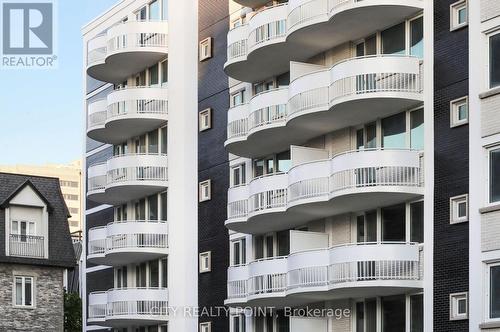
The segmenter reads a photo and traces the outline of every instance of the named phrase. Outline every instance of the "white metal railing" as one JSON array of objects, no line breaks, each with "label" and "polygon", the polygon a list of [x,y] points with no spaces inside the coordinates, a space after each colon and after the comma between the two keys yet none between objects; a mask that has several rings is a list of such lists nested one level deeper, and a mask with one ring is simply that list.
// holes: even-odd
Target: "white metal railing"
[{"label": "white metal railing", "polygon": [[243,119],[239,119],[228,123],[227,132],[227,138],[229,139],[244,136],[248,133],[248,120],[249,119],[245,118]]},{"label": "white metal railing", "polygon": [[386,166],[382,167],[370,167],[345,170],[331,175],[330,180],[330,191],[333,192],[353,188],[376,186],[407,186],[416,187],[421,186],[420,167],[390,166]]},{"label": "white metal railing", "polygon": [[[263,24],[257,27],[250,32],[248,39],[248,50],[249,52],[254,48],[261,44],[271,40],[281,38],[286,36],[287,32],[287,22],[286,18],[284,18],[279,20]],[[276,8],[289,5],[287,3],[283,3],[268,7],[267,7],[255,15],[258,15],[269,10],[273,10]]]},{"label": "white metal railing", "polygon": [[[91,128],[105,125],[106,117],[106,109],[104,109],[99,111],[93,112],[89,112],[88,117],[88,126],[89,130]],[[96,103],[104,100],[107,98],[103,98],[98,100],[94,101]]]},{"label": "white metal railing", "polygon": [[237,58],[246,56],[248,51],[247,44],[247,40],[244,39],[233,43],[228,46],[227,51],[227,57],[229,61],[234,59]]},{"label": "white metal railing", "polygon": [[126,316],[167,316],[167,301],[149,300],[137,300],[135,301],[120,301],[116,302],[108,303],[107,310],[107,317]]},{"label": "white metal railing", "polygon": [[294,183],[289,186],[289,196],[290,201],[294,201],[298,199],[304,199],[326,195],[330,193],[329,189],[329,185],[328,178],[321,177],[317,178],[304,180]]},{"label": "white metal railing", "polygon": [[[149,294],[154,295],[153,298],[158,298],[160,294],[153,294],[156,292],[165,292],[166,288],[135,287],[137,288],[127,288],[113,289],[102,292],[93,292],[89,294],[89,298],[100,298],[104,297],[103,303],[95,303],[89,304],[88,309],[89,319],[112,319],[126,316],[130,316],[141,319],[141,316],[147,316],[147,318],[155,317],[162,320],[168,315],[168,303],[167,299],[163,300],[151,299],[152,300],[147,299]],[[120,300],[121,296],[113,296],[114,293],[127,292],[127,291],[138,292],[145,294],[143,299],[139,296],[137,300]]]},{"label": "white metal railing", "polygon": [[[107,113],[107,118],[110,119],[117,116],[149,114],[164,115],[168,114],[168,101],[164,99],[154,99],[152,98],[144,99],[133,99],[120,101],[112,103],[108,106]],[[123,90],[138,89],[157,89],[157,87],[141,86],[136,87],[128,87]]]},{"label": "white metal railing", "polygon": [[[251,195],[247,200],[239,200],[228,203],[228,219],[245,217],[250,213],[271,209],[285,207],[289,204],[298,200],[319,197],[325,197],[329,199],[344,190],[382,186],[404,187],[411,188],[422,187],[424,183],[423,168],[423,154],[418,151],[407,149],[368,149],[350,151],[339,154],[330,159],[314,161],[296,166],[298,167],[314,163],[324,163],[330,174],[310,178],[289,183],[284,188],[268,190]],[[333,164],[342,158],[350,155],[354,159],[362,153],[379,153],[415,153],[419,159],[418,165],[412,166],[378,166],[375,158],[373,167],[355,167],[334,172],[331,168]]]},{"label": "white metal railing", "polygon": [[[104,319],[106,315],[107,307],[107,303],[93,303],[88,305],[88,315],[89,319]],[[98,292],[93,292],[89,294],[89,298],[94,297],[105,297],[107,293],[106,291],[102,291]]]},{"label": "white metal railing", "polygon": [[106,249],[106,241],[105,237],[99,238],[96,239],[91,236],[91,233],[96,233],[100,230],[102,230],[106,229],[106,226],[98,226],[100,227],[96,227],[89,230],[88,252],[89,255],[97,255],[104,254]]},{"label": "white metal railing", "polygon": [[245,217],[247,215],[248,211],[248,200],[244,199],[246,200],[241,200],[228,203],[228,211],[227,211],[229,220],[230,219],[239,218]]},{"label": "white metal railing", "polygon": [[305,3],[291,10],[288,16],[288,25],[290,30],[294,29],[297,26],[310,21],[318,17],[323,16],[328,14],[328,0],[312,0]]},{"label": "white metal railing", "polygon": [[287,188],[277,189],[270,190],[252,195],[249,199],[249,213],[254,213],[263,210],[272,209],[286,206],[287,200]]},{"label": "white metal railing", "polygon": [[273,105],[268,107],[262,108],[253,112],[249,116],[249,121],[248,129],[251,130],[262,126],[286,121],[287,111],[287,104],[283,105]]},{"label": "white metal railing", "polygon": [[9,255],[12,256],[22,257],[41,258],[45,258],[45,240],[43,236],[24,235],[14,234],[10,234],[9,243]]},{"label": "white metal railing", "polygon": [[[125,182],[134,181],[167,181],[167,176],[168,174],[166,166],[134,166],[130,167],[119,167],[111,169],[108,169],[107,176],[107,185]],[[126,154],[122,155],[116,156],[108,160],[108,165],[112,159],[122,158],[130,156],[162,156],[158,154]]]},{"label": "white metal railing", "polygon": [[[248,296],[270,293],[282,293],[293,289],[315,287],[334,287],[339,284],[351,282],[359,282],[377,280],[416,281],[421,280],[423,276],[421,269],[423,256],[421,246],[418,257],[414,260],[381,258],[376,260],[359,260],[315,266],[309,266],[289,270],[284,273],[271,273],[249,277],[247,280],[233,280],[228,282],[228,299],[244,298]],[[420,246],[416,243],[394,242],[375,242],[371,243],[362,243],[346,244],[324,249],[317,249],[294,253],[289,256],[270,258],[265,260],[286,260],[295,255],[310,252],[329,254],[343,248],[367,246],[370,251],[372,246],[388,245],[403,246]],[[248,264],[248,266],[260,262],[255,261]]]},{"label": "white metal railing", "polygon": [[[141,248],[153,248],[160,249],[168,247],[168,235],[165,233],[153,233],[139,232],[135,233],[129,234],[118,234],[107,237],[106,242],[106,251],[116,250],[120,249]],[[134,222],[135,223],[146,223],[167,224],[163,221],[128,221],[128,223]],[[122,222],[127,224],[127,221]],[[113,224],[119,224],[118,222]]]},{"label": "white metal railing", "polygon": [[[139,32],[137,33],[126,33],[115,36],[109,39],[107,45],[108,51],[113,52],[130,48],[148,47],[159,48],[166,48],[168,45],[168,33],[152,32]],[[130,21],[122,24],[130,24],[137,23],[137,21]]]},{"label": "white metal railing", "polygon": [[[89,176],[88,179],[88,184],[87,184],[89,192],[105,190],[107,178],[106,174],[102,174],[104,175]],[[100,162],[102,163],[97,163],[90,166],[89,168],[102,166],[106,164],[106,162]]]},{"label": "white metal railing", "polygon": [[105,59],[107,51],[107,47],[102,47],[89,51],[87,61],[87,65],[90,66],[97,63],[103,62]]},{"label": "white metal railing", "polygon": [[314,89],[300,93],[290,98],[289,103],[289,111],[290,115],[304,111],[312,109],[322,108],[326,110],[329,108],[329,100],[328,87],[323,87]]}]

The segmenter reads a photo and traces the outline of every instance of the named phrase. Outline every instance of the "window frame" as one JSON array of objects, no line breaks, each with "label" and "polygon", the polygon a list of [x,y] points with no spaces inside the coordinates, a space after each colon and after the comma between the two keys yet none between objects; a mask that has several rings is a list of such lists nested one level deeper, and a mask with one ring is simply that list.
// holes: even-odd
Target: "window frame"
[{"label": "window frame", "polygon": [[[463,195],[458,195],[450,198],[450,224],[457,224],[467,222],[469,221],[469,201],[468,194],[461,194]],[[466,206],[466,215],[462,217],[459,216],[459,205],[465,202]]]},{"label": "window frame", "polygon": [[483,296],[485,312],[484,310],[484,320],[487,322],[500,322],[500,317],[493,318],[490,316],[491,310],[491,268],[496,267],[500,267],[500,260],[495,262],[488,263],[485,265],[484,282],[487,287],[484,287],[484,292],[485,292]]},{"label": "window frame", "polygon": [[[495,89],[496,88],[500,88],[500,83],[494,86],[492,85],[491,76],[491,57],[492,53],[491,46],[491,38],[500,35],[500,29],[496,29],[486,34],[487,43],[486,48],[487,46],[486,58],[486,62],[488,70],[487,73],[486,78],[487,86],[487,90]],[[499,52],[500,54],[500,49]]]},{"label": "window frame", "polygon": [[[240,163],[230,167],[230,188],[234,188],[246,185],[247,184],[246,175],[246,163]],[[235,184],[235,178],[234,174],[236,170],[237,172],[239,169],[240,177],[240,182],[237,184]]]},{"label": "window frame", "polygon": [[[22,308],[31,309],[36,308],[36,296],[35,292],[36,290],[35,283],[36,281],[34,276],[24,275],[14,275],[13,278],[13,291],[12,293],[13,307],[18,308]],[[32,280],[31,281],[31,305],[28,305],[24,304],[26,299],[25,298],[26,280],[28,279]],[[15,280],[19,278],[23,279],[22,280],[22,291],[21,300],[23,304],[19,305],[16,301],[17,298],[16,287],[17,284]]]},{"label": "window frame", "polygon": [[201,62],[206,60],[212,58],[213,54],[213,50],[212,46],[213,42],[212,41],[212,37],[207,37],[199,42],[199,61]]},{"label": "window frame", "polygon": [[[466,0],[460,0],[450,5],[450,31],[455,31],[467,26],[468,24],[469,18],[469,14],[468,1]],[[466,11],[466,17],[465,22],[461,23],[459,21],[459,12],[463,9],[467,10]]]},{"label": "window frame", "polygon": [[[469,105],[468,96],[463,96],[465,97],[458,98],[450,101],[450,128],[452,128],[464,125],[469,123]],[[460,106],[466,105],[466,119],[462,120],[459,119],[459,116]]]},{"label": "window frame", "polygon": [[202,132],[212,128],[212,110],[211,108],[207,108],[199,112],[199,131]]},{"label": "window frame", "polygon": [[[199,184],[199,203],[211,200],[211,180],[209,179],[202,181]],[[207,188],[207,193],[205,196],[205,188]]]},{"label": "window frame", "polygon": [[494,151],[500,151],[500,144],[496,144],[489,146],[485,147],[486,157],[485,168],[486,166],[485,173],[485,188],[486,192],[485,195],[486,199],[485,206],[493,206],[498,205],[500,204],[500,200],[496,201],[492,201],[491,192],[491,153]]},{"label": "window frame", "polygon": [[[199,253],[199,273],[206,273],[211,272],[211,251],[205,251],[207,252],[203,252]],[[206,265],[205,263],[206,261]]]},{"label": "window frame", "polygon": [[202,322],[200,323],[199,324],[199,331],[202,332],[211,332],[212,323],[210,322]]},{"label": "window frame", "polygon": [[[450,294],[449,299],[450,299],[449,304],[450,311],[449,314],[449,318],[451,321],[460,320],[465,320],[469,318],[469,307],[468,292],[461,292],[459,293],[454,293]],[[467,301],[466,302],[466,312],[464,313],[457,312],[459,311],[459,301],[463,300]]]},{"label": "window frame", "polygon": [[[245,103],[245,89],[243,88],[230,93],[230,106],[231,108],[246,104]],[[241,102],[239,103],[235,103],[235,97],[239,97],[238,96],[241,98]]]}]

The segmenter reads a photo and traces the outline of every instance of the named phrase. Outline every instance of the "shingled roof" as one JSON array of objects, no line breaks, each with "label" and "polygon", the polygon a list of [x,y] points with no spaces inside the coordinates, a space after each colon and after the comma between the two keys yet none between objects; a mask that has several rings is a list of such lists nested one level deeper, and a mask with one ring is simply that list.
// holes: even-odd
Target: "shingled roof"
[{"label": "shingled roof", "polygon": [[[75,266],[76,259],[69,229],[68,220],[69,213],[62,195],[58,178],[42,177],[16,174],[0,173],[0,263],[13,263],[62,267],[70,268]],[[11,199],[26,186],[30,186],[49,207],[49,224],[48,228],[49,232],[49,252],[48,259],[40,259],[5,256],[5,207],[7,207]]]}]

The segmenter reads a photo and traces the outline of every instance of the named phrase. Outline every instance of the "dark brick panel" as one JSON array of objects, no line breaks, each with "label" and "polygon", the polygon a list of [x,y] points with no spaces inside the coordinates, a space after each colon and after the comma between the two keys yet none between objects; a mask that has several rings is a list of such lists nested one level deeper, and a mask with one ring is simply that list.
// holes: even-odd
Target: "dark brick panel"
[{"label": "dark brick panel", "polygon": [[468,291],[468,250],[468,223],[450,225],[449,221],[450,217],[449,201],[450,197],[468,193],[468,161],[468,125],[450,128],[450,101],[468,95],[468,28],[449,32],[450,12],[450,5],[456,0],[445,0],[434,3],[434,13],[435,25],[434,30],[435,56],[434,129],[435,149],[434,153],[435,171],[434,210],[434,330],[442,332],[455,332],[468,331],[468,320],[450,321],[449,316],[449,294],[457,292]]}]

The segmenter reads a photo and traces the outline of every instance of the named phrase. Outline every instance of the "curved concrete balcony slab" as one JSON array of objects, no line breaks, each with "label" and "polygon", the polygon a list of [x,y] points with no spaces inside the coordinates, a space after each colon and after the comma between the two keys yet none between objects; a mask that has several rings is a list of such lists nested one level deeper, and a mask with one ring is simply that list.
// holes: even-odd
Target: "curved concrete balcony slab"
[{"label": "curved concrete balcony slab", "polygon": [[[99,190],[88,191],[87,196],[90,199],[99,203],[115,205],[157,193],[166,189],[168,185],[168,178],[167,165],[168,159],[166,155],[156,154],[127,154],[113,157],[104,164],[100,164],[89,167],[88,176],[89,188],[99,188]],[[106,177],[103,189],[103,171],[105,171]],[[91,183],[96,185],[90,186]]]},{"label": "curved concrete balcony slab", "polygon": [[[283,150],[292,145],[299,145],[315,137],[343,128],[373,121],[378,118],[388,116],[409,108],[420,105],[423,101],[423,66],[418,58],[405,56],[366,56],[343,61],[330,68],[307,64],[291,63],[296,70],[303,73],[292,80],[288,89],[272,90],[267,93],[270,98],[263,98],[267,94],[258,95],[261,111],[259,121],[264,124],[256,127],[252,102],[230,110],[228,118],[228,140],[224,143],[229,152],[244,157],[253,158]],[[284,106],[277,111],[277,103]]]},{"label": "curved concrete balcony slab", "polygon": [[261,7],[265,5],[270,2],[267,0],[237,0],[233,1],[245,7],[256,8]]},{"label": "curved concrete balcony slab", "polygon": [[228,189],[228,219],[225,226],[234,231],[249,234],[258,234],[297,227],[307,221],[349,212],[364,211],[379,207],[400,203],[422,196],[424,192],[422,165],[423,158],[421,152],[409,150],[371,150],[347,152],[328,160],[317,160],[295,166],[287,173],[255,179],[246,186]]},{"label": "curved concrete balcony slab", "polygon": [[118,24],[111,28],[104,34],[97,37],[88,43],[88,53],[87,74],[92,77],[100,81],[112,83],[120,83],[128,77],[158,62],[167,56],[168,52],[168,23],[165,21],[128,21],[124,23]]},{"label": "curved concrete balcony slab", "polygon": [[95,324],[118,328],[136,325],[151,325],[164,323],[168,321],[168,290],[164,288],[124,288],[120,289],[112,289],[105,292],[94,292],[89,294],[89,305],[88,310],[89,314],[88,323]]},{"label": "curved concrete balcony slab", "polygon": [[325,249],[315,249],[293,253],[288,256],[259,260],[242,266],[230,267],[228,271],[228,298],[224,304],[231,306],[253,305],[260,306],[298,306],[313,302],[339,299],[389,296],[422,289],[423,246],[412,243],[363,243],[342,245]]},{"label": "curved concrete balcony slab", "polygon": [[148,132],[163,125],[167,122],[168,114],[168,91],[166,87],[127,87],[127,88],[116,90],[108,95],[106,99],[101,99],[89,104],[87,136],[95,140],[106,143],[113,144],[121,143],[129,138]]},{"label": "curved concrete balcony slab", "polygon": [[[238,45],[245,45],[247,52],[246,56],[234,51],[236,39],[235,33],[231,31],[228,35],[228,60],[225,66],[225,71],[229,76],[241,81],[250,82],[256,82],[288,71],[288,61],[304,61],[317,54],[349,41],[356,40],[400,22],[411,16],[423,10],[423,0],[291,0],[287,3],[280,5],[277,9],[273,7],[266,8],[252,16],[248,22],[248,37],[238,33]],[[284,28],[279,24],[284,21]]]},{"label": "curved concrete balcony slab", "polygon": [[89,251],[88,260],[95,264],[113,266],[118,266],[157,259],[168,254],[168,231],[167,223],[163,221],[121,221],[108,224],[107,226],[93,228],[89,230]]}]

